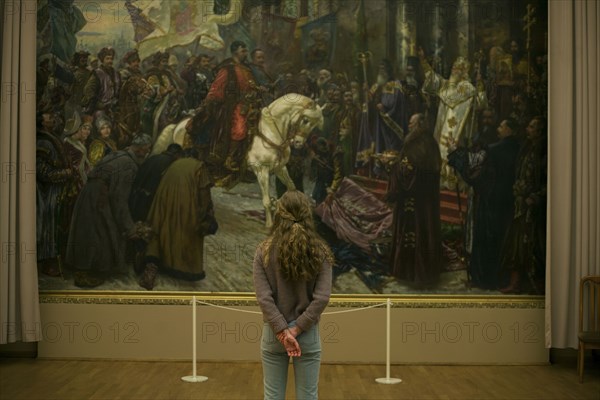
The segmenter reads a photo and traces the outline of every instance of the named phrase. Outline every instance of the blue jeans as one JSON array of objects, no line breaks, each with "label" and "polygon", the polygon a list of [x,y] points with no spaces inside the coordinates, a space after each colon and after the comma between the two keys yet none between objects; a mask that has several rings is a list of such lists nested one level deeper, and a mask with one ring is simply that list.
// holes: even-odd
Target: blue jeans
[{"label": "blue jeans", "polygon": [[[302,355],[298,357],[292,357],[294,368],[296,400],[307,400],[318,399],[318,387],[321,353],[321,345],[318,324],[316,324],[309,330],[302,333],[296,338],[301,348]],[[289,361],[289,357],[284,347],[277,339],[275,334],[269,324],[265,323],[263,329],[261,347],[264,382],[264,400],[284,400],[285,398]],[[295,325],[295,320],[289,324],[290,328]]]}]

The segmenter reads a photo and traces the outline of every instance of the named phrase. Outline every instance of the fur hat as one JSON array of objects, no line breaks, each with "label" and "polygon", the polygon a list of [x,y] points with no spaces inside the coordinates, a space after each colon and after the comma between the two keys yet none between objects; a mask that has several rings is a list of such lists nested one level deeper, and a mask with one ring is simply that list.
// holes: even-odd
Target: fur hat
[{"label": "fur hat", "polygon": [[154,53],[152,57],[152,64],[156,66],[158,66],[162,60],[169,60],[169,53],[167,52],[159,52],[161,51]]},{"label": "fur hat", "polygon": [[65,123],[65,128],[64,126],[63,134],[66,136],[70,136],[76,133],[82,125],[80,115],[76,112],[75,112],[72,117],[68,119]]},{"label": "fur hat", "polygon": [[136,61],[140,61],[140,59],[139,54],[137,49],[134,49],[129,51],[123,56],[122,61],[124,63],[129,64],[132,62]]},{"label": "fur hat", "polygon": [[96,119],[94,123],[97,131],[100,132],[101,128],[105,125],[110,125],[108,126],[112,128],[112,124],[110,120],[110,119],[105,116],[101,116],[97,118]]},{"label": "fur hat", "polygon": [[102,48],[98,53],[98,59],[101,63],[107,55],[112,55],[114,59],[116,53],[114,48],[110,47],[104,47],[106,48]]},{"label": "fur hat", "polygon": [[90,54],[89,52],[85,51],[78,51],[73,55],[72,59],[72,63],[71,64],[75,66],[78,66],[80,61],[83,59],[88,59]]}]

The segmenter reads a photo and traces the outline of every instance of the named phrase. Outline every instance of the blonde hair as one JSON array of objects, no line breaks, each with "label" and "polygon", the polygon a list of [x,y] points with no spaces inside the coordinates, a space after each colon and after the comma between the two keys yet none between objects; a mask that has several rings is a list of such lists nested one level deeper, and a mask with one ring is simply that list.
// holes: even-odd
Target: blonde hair
[{"label": "blonde hair", "polygon": [[324,261],[333,264],[334,258],[329,246],[318,234],[315,229],[310,202],[306,196],[301,191],[288,191],[278,200],[273,223],[269,238],[263,242],[265,258],[265,265],[268,269],[270,259],[276,254],[280,270],[284,278],[294,281],[306,281],[316,278]]}]

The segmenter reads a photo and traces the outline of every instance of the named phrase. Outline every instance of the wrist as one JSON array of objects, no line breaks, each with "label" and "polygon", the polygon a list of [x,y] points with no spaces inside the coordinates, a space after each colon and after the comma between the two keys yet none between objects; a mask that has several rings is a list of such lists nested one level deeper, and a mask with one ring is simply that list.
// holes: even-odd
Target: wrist
[{"label": "wrist", "polygon": [[285,329],[277,333],[276,334],[277,339],[280,341],[282,341],[285,337],[287,334],[286,330],[287,331],[289,330]]}]

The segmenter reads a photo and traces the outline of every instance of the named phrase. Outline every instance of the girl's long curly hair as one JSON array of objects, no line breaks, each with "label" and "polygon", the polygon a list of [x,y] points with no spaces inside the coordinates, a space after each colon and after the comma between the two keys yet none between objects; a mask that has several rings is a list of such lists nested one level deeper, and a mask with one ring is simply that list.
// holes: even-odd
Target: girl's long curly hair
[{"label": "girl's long curly hair", "polygon": [[333,264],[334,258],[329,246],[316,232],[313,219],[311,205],[306,195],[299,191],[287,191],[278,201],[274,217],[273,224],[269,238],[263,244],[265,248],[265,264],[268,268],[270,258],[276,253],[280,269],[284,278],[294,281],[307,281],[316,278],[324,261]]}]

